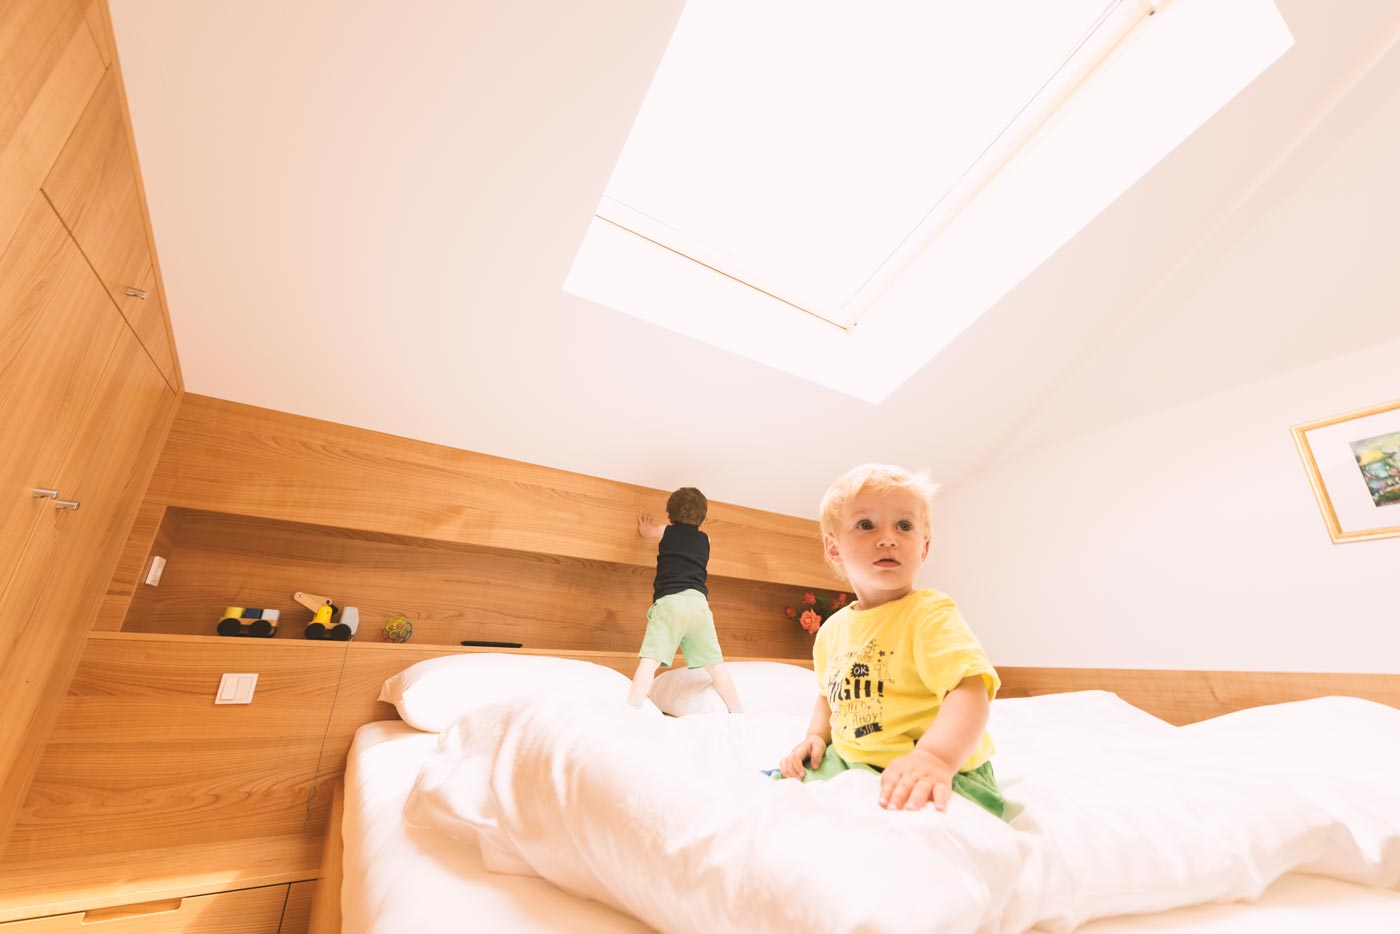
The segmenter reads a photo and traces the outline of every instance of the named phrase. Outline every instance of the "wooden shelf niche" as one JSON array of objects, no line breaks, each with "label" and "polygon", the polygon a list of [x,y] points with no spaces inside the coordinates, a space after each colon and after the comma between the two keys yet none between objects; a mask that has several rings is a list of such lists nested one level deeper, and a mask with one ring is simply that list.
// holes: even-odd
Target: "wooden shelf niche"
[{"label": "wooden shelf niche", "polygon": [[[388,616],[404,615],[413,622],[412,644],[456,645],[463,639],[521,642],[528,649],[634,652],[640,643],[651,598],[653,567],[506,550],[437,540],[146,504],[97,628],[129,632],[212,636],[225,605],[276,608],[283,614],[277,639],[303,639],[310,613],[291,599],[296,590],[331,595],[339,606],[358,606],[361,620],[356,642],[378,641],[380,627]],[[812,639],[782,613],[801,590],[789,585],[711,576],[710,601],[726,656],[809,659]],[[159,587],[143,583],[154,554],[167,559]]]}]

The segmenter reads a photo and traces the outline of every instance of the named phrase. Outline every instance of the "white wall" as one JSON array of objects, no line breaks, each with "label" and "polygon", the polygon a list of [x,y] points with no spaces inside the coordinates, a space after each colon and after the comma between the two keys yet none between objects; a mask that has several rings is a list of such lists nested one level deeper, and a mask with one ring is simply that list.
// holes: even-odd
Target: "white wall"
[{"label": "white wall", "polygon": [[1009,666],[1130,667],[1305,671],[1400,672],[1400,538],[1333,545],[1328,537],[1288,429],[1293,425],[1400,397],[1400,339],[1357,352],[1047,446],[1021,450],[1013,438],[993,465],[940,494],[935,514],[934,549],[920,582],[952,593],[996,663]]}]

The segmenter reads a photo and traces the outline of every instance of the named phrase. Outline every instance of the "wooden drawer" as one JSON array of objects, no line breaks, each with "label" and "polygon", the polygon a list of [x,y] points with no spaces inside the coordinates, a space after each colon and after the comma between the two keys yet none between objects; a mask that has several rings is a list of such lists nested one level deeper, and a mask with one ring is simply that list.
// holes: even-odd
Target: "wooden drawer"
[{"label": "wooden drawer", "polygon": [[275,885],[243,890],[46,917],[0,924],[2,934],[277,934],[288,895],[288,885]]}]

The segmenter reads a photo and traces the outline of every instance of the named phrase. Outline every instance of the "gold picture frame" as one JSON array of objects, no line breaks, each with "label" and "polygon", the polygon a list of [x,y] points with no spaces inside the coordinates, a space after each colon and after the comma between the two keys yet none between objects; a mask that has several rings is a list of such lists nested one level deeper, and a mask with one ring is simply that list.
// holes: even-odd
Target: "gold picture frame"
[{"label": "gold picture frame", "polygon": [[1337,543],[1400,537],[1400,400],[1398,400],[1292,427],[1293,436],[1332,542]]}]

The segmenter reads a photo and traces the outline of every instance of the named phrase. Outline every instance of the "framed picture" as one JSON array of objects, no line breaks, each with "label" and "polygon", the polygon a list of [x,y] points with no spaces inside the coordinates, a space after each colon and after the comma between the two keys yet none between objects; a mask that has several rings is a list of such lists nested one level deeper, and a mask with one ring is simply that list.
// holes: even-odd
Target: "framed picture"
[{"label": "framed picture", "polygon": [[1333,543],[1400,536],[1400,400],[1294,427],[1293,435]]}]

